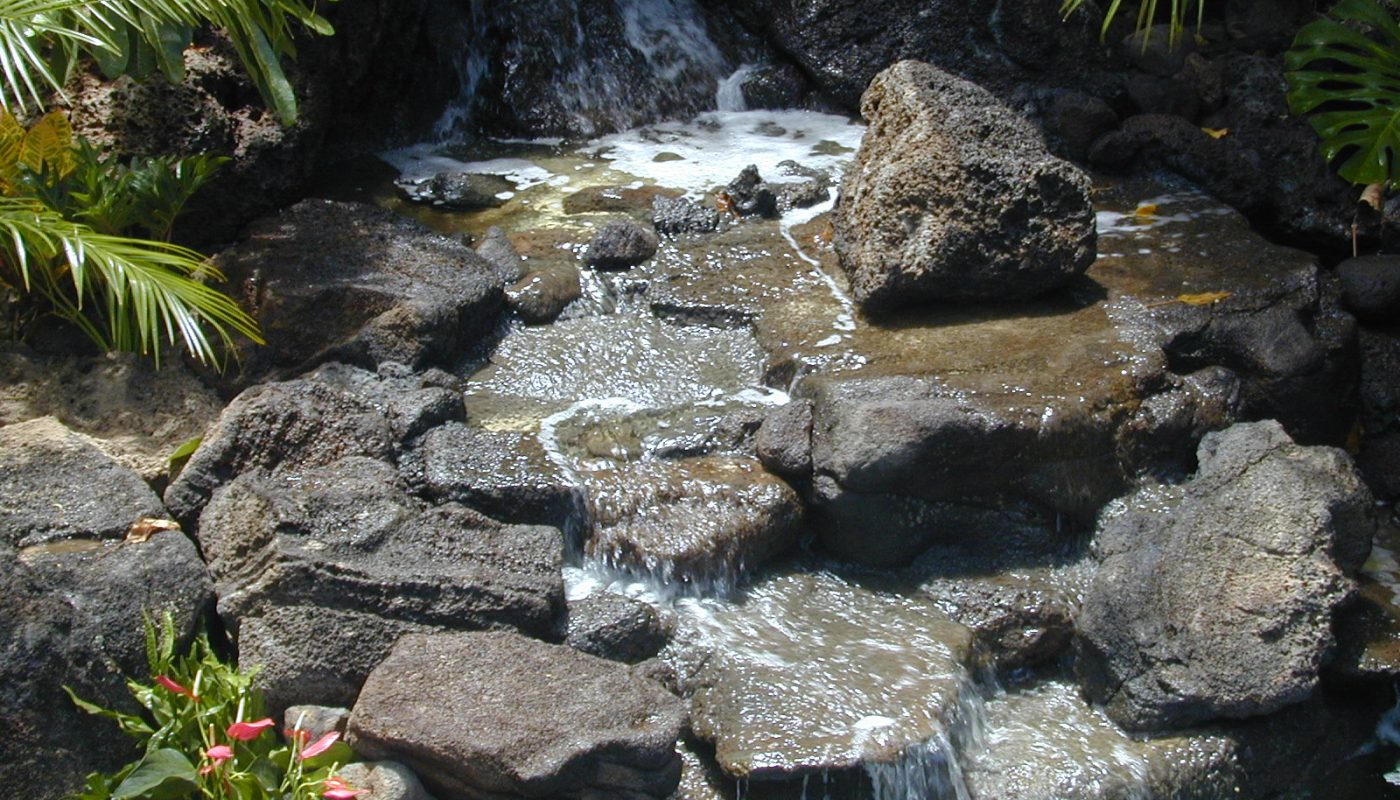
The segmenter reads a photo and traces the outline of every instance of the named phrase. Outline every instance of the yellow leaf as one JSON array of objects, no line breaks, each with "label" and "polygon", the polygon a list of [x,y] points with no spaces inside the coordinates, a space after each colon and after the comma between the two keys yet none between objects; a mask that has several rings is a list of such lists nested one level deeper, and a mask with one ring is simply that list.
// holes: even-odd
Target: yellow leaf
[{"label": "yellow leaf", "polygon": [[130,526],[124,540],[133,543],[143,543],[149,540],[154,533],[170,530],[180,530],[180,523],[170,520],[148,517],[143,517]]},{"label": "yellow leaf", "polygon": [[1384,204],[1384,184],[1378,183],[1374,183],[1367,186],[1362,193],[1359,202],[1367,205],[1376,211],[1382,211]]},{"label": "yellow leaf", "polygon": [[1185,304],[1195,306],[1199,306],[1210,305],[1223,300],[1231,296],[1231,292],[1225,291],[1223,292],[1212,292],[1196,294],[1187,294],[1179,295],[1176,299]]},{"label": "yellow leaf", "polygon": [[1229,128],[1221,128],[1217,129],[1213,128],[1207,128],[1203,127],[1202,130],[1204,132],[1213,139],[1220,139],[1229,134]]},{"label": "yellow leaf", "polygon": [[1134,213],[1138,217],[1151,217],[1156,215],[1158,211],[1158,206],[1155,204],[1144,204],[1139,206],[1138,206]]},{"label": "yellow leaf", "polygon": [[76,162],[73,150],[73,139],[71,126],[66,116],[60,111],[53,111],[43,117],[30,128],[23,138],[20,148],[19,161],[35,172],[42,172],[47,167],[48,172],[56,177],[66,176],[75,166]]},{"label": "yellow leaf", "polygon": [[6,194],[10,194],[9,189],[11,184],[15,183],[19,177],[17,169],[21,145],[25,135],[25,131],[21,124],[7,111],[0,110],[0,180],[5,183]]}]

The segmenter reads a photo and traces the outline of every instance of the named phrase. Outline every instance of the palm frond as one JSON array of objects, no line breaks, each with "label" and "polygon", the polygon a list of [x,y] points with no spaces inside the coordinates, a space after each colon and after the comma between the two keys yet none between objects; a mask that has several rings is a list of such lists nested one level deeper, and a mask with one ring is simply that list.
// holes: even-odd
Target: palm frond
[{"label": "palm frond", "polygon": [[[255,322],[230,298],[202,282],[201,278],[223,279],[197,252],[177,245],[99,233],[70,221],[33,199],[0,197],[0,258],[13,267],[19,285],[44,295],[53,304],[55,312],[75,322],[103,348],[131,350],[159,357],[163,338],[172,345],[182,341],[189,354],[204,363],[220,365],[221,351],[210,338],[210,333],[228,349],[235,333],[261,343]],[[96,303],[101,309],[84,308],[85,303]]]}]

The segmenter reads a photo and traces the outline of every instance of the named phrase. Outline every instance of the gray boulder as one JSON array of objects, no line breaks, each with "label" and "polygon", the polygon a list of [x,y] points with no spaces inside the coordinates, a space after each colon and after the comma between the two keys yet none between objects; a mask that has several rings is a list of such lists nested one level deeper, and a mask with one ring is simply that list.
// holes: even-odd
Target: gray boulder
[{"label": "gray boulder", "polygon": [[1198,474],[1182,486],[1145,488],[1106,514],[1094,546],[1101,565],[1087,593],[1078,622],[1077,671],[1087,696],[1127,730],[1179,728],[1215,718],[1244,718],[1267,714],[1309,697],[1334,646],[1331,615],[1348,597],[1353,584],[1345,575],[1358,569],[1368,554],[1375,523],[1371,497],[1345,452],[1330,448],[1297,446],[1275,421],[1237,425],[1201,440]]},{"label": "gray boulder", "polygon": [[72,431],[51,416],[0,428],[0,541],[18,548],[61,539],[122,539],[132,524],[144,517],[165,517],[165,510],[157,496],[137,474],[106,455],[90,439]]},{"label": "gray boulder", "polygon": [[634,664],[653,657],[667,644],[672,632],[672,625],[647,603],[624,596],[601,592],[569,603],[566,643],[578,650],[602,658]]},{"label": "gray boulder", "polygon": [[307,199],[276,215],[252,224],[245,240],[220,254],[215,261],[269,342],[265,347],[241,346],[242,380],[249,382],[273,372],[300,371],[333,360],[372,366],[391,361],[422,368],[451,358],[493,328],[503,304],[504,281],[481,257],[456,238],[440,235],[401,215],[368,205]]},{"label": "gray boulder", "polygon": [[678,786],[681,764],[675,748],[686,714],[681,702],[652,681],[634,677],[626,666],[508,632],[405,636],[369,678],[352,712],[348,739],[357,752],[368,757],[393,759],[410,767],[435,794],[446,797],[566,797],[632,800],[668,797]]},{"label": "gray boulder", "polygon": [[1369,255],[1350,259],[1339,264],[1336,269],[1343,285],[1343,295],[1348,308],[1364,321],[1379,323],[1385,323],[1400,318],[1400,258],[1390,255]]},{"label": "gray boulder", "polygon": [[520,280],[525,274],[521,255],[508,236],[500,227],[492,226],[475,248],[476,253],[494,269],[504,285],[512,284]]},{"label": "gray boulder", "polygon": [[327,364],[304,378],[256,386],[237,396],[212,427],[179,476],[164,493],[167,505],[188,530],[195,526],[200,511],[214,490],[249,470],[289,470],[326,465],[351,455],[391,461],[400,443],[448,421],[464,417],[461,395],[445,388],[424,385],[417,377],[385,377],[340,364]]},{"label": "gray boulder", "polygon": [[423,180],[397,182],[400,189],[410,201],[453,211],[469,211],[502,206],[516,188],[515,184],[500,175],[457,172],[441,172]]},{"label": "gray boulder", "polygon": [[693,591],[704,592],[718,584],[726,587],[796,542],[802,515],[802,504],[794,489],[750,458],[709,456],[668,462],[640,462],[594,472],[589,479],[594,528],[583,546],[587,553],[609,565]]},{"label": "gray boulder", "polygon": [[590,266],[601,269],[626,269],[644,262],[656,253],[659,243],[656,234],[632,222],[613,222],[602,227],[594,236],[587,249],[586,260]]},{"label": "gray boulder", "polygon": [[1036,129],[983,89],[926,64],[906,60],[877,75],[862,99],[862,114],[870,124],[854,163],[845,173],[834,221],[836,249],[856,297],[868,309],[885,309],[936,301],[1002,301],[1026,298],[1058,288],[1087,270],[1095,256],[1095,215],[1089,201],[1089,180],[1077,167],[1050,154]]},{"label": "gray boulder", "polygon": [[83,699],[133,714],[139,711],[126,688],[126,679],[149,680],[141,619],[144,613],[157,618],[170,611],[181,643],[188,643],[213,600],[209,578],[192,542],[178,531],[165,531],[143,542],[106,542],[70,540],[16,550],[0,542],[0,686],[0,724],[8,733],[0,738],[0,795],[9,797],[58,798],[80,789],[84,774],[97,770],[111,771],[140,754],[112,722],[94,719],[77,708],[62,689],[68,685]]},{"label": "gray boulder", "polygon": [[433,800],[417,777],[412,771],[403,765],[392,761],[351,763],[340,768],[336,773],[351,786],[364,791],[363,800]]},{"label": "gray boulder", "polygon": [[789,478],[801,478],[810,475],[812,468],[812,438],[813,410],[811,401],[799,399],[771,410],[765,417],[755,436],[755,446],[758,457],[764,467],[775,474]]},{"label": "gray boulder", "polygon": [[568,305],[582,296],[579,270],[571,264],[551,264],[530,272],[506,290],[509,305],[526,323],[539,324],[551,322],[561,314]]},{"label": "gray boulder", "polygon": [[713,232],[719,225],[720,217],[717,211],[700,205],[686,198],[672,198],[659,196],[654,199],[652,207],[652,219],[657,232],[664,234],[701,233]]},{"label": "gray boulder", "polygon": [[558,637],[564,610],[561,570],[564,543],[554,528],[503,525],[454,503],[432,507],[409,495],[392,465],[364,457],[348,457],[330,465],[277,474],[247,473],[217,491],[200,518],[200,542],[219,595],[219,613],[237,637],[242,663],[264,665],[260,680],[272,708],[295,702],[349,704],[366,676],[401,634],[414,631],[514,628],[542,637]]}]

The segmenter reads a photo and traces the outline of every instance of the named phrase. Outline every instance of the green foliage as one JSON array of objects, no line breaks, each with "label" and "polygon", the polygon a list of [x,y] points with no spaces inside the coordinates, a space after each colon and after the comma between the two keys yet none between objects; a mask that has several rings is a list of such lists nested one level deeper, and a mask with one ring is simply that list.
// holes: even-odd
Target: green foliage
[{"label": "green foliage", "polygon": [[[1183,33],[1194,9],[1197,27],[1199,27],[1204,13],[1205,0],[1170,0],[1168,23],[1170,27],[1170,43],[1173,47]],[[1136,21],[1137,30],[1144,32],[1143,47],[1146,47],[1151,35],[1151,28],[1157,18],[1158,0],[1142,0],[1139,6]],[[1105,36],[1121,9],[1122,0],[1111,0],[1103,19],[1101,30],[1101,38]],[[1067,17],[1082,7],[1084,0],[1062,0],[1061,9],[1062,16]]]},{"label": "green foliage", "polygon": [[91,56],[109,78],[128,73],[140,79],[158,70],[174,83],[183,78],[183,49],[190,43],[196,25],[210,24],[226,32],[265,102],[289,125],[296,117],[298,106],[280,60],[295,56],[294,24],[326,36],[334,33],[331,25],[303,0],[0,0],[0,106],[43,109],[47,93],[60,92],[82,55]]},{"label": "green foliage", "polygon": [[75,144],[65,116],[52,112],[26,130],[7,112],[0,112],[0,285],[9,285],[25,298],[29,313],[13,324],[21,329],[45,313],[70,321],[104,350],[128,350],[160,356],[162,332],[168,341],[182,340],[191,354],[205,363],[219,364],[222,351],[214,342],[230,347],[235,332],[261,342],[255,324],[231,299],[203,282],[222,278],[199,253],[167,242],[174,219],[189,198],[225,159],[209,157],[141,159],[124,165],[111,156],[102,156],[85,143]]},{"label": "green foliage", "polygon": [[[243,672],[217,657],[204,634],[196,638],[188,654],[176,653],[176,630],[168,612],[159,627],[146,620],[146,648],[152,683],[128,681],[128,689],[145,712],[139,716],[106,709],[81,699],[65,687],[73,702],[86,712],[115,721],[121,731],[142,743],[142,756],[111,775],[91,774],[75,800],[183,800],[194,797],[216,800],[311,800],[329,796],[344,783],[334,776],[338,766],[354,758],[348,747],[330,737],[311,744],[301,731],[291,731],[284,741],[263,714],[261,697],[252,684],[255,672]],[[351,798],[356,791],[345,788],[340,796]]]},{"label": "green foliage", "polygon": [[1388,5],[1372,0],[1342,0],[1323,18],[1300,29],[1285,59],[1289,106],[1295,114],[1306,114],[1320,138],[1322,153],[1344,179],[1360,185],[1395,182],[1400,165],[1400,32]]}]

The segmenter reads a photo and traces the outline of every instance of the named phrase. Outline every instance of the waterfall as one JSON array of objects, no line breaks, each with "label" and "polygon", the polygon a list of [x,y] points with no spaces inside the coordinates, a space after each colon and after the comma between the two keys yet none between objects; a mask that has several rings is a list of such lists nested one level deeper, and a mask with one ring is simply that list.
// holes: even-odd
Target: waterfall
[{"label": "waterfall", "polygon": [[522,135],[592,135],[713,109],[719,82],[735,70],[731,60],[716,43],[695,0],[529,0],[503,5],[473,0],[462,24],[457,65],[460,93],[440,117],[434,133],[441,142],[462,137],[481,127]]}]

